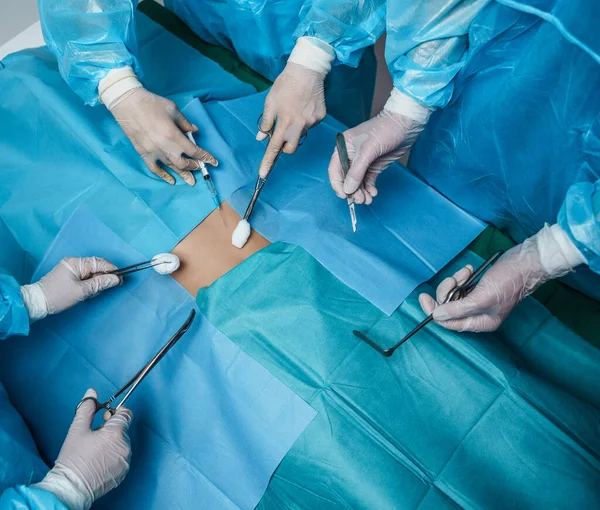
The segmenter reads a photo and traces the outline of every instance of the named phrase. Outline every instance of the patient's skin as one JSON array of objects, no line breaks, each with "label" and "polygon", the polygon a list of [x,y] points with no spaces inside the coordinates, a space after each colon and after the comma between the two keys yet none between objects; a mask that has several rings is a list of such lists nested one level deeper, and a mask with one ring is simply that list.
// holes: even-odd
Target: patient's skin
[{"label": "patient's skin", "polygon": [[180,258],[181,268],[171,275],[194,296],[199,288],[206,287],[254,253],[270,244],[265,238],[253,230],[247,244],[241,249],[233,247],[231,241],[232,233],[241,218],[227,203],[223,201],[221,209],[225,225],[216,209],[205,220],[193,229],[172,251]]}]

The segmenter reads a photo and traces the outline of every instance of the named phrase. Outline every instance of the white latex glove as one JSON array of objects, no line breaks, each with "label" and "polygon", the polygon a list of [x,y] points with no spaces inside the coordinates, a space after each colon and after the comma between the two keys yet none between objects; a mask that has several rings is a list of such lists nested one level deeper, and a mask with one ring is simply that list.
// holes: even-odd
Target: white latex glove
[{"label": "white latex glove", "polygon": [[[53,493],[70,510],[88,510],[93,502],[119,485],[125,477],[129,469],[131,453],[130,443],[127,431],[133,416],[129,409],[122,407],[99,429],[91,430],[95,412],[95,405],[93,401],[85,401],[77,411],[54,466],[41,482],[33,486]],[[84,397],[97,397],[97,393],[92,388],[85,393]]]},{"label": "white latex glove", "polygon": [[32,321],[44,318],[49,314],[59,313],[86,299],[93,297],[105,290],[120,284],[121,278],[115,275],[101,274],[116,269],[116,266],[104,259],[95,257],[77,258],[70,257],[64,259],[47,274],[36,283],[21,287],[21,293],[27,310]]},{"label": "white latex glove", "polygon": [[218,167],[216,159],[208,152],[192,143],[184,133],[198,131],[198,127],[190,123],[173,102],[169,100],[145,90],[130,66],[111,70],[106,77],[101,80],[98,88],[100,101],[107,107],[119,124],[150,171],[170,184],[174,184],[176,179],[159,166],[159,162],[171,169],[183,179],[190,186],[195,185],[195,178],[191,172],[200,168],[198,160]]},{"label": "white latex glove", "polygon": [[129,92],[109,109],[145,163],[149,170],[170,184],[175,184],[175,179],[158,165],[158,161],[173,170],[190,186],[195,185],[195,179],[190,170],[200,169],[199,161],[218,167],[218,161],[208,152],[194,144],[185,136],[185,132],[197,132],[199,128],[189,122],[173,102],[141,88],[137,88]]},{"label": "white latex glove", "polygon": [[[317,39],[309,37],[302,37],[298,40],[285,68],[275,81],[265,100],[261,130],[268,131],[274,128],[274,132],[269,142],[259,169],[260,176],[264,178],[268,175],[282,146],[285,153],[292,154],[297,150],[300,138],[304,132],[323,120],[326,114],[324,90],[324,80],[331,67],[331,63],[335,58],[335,53],[330,46]],[[266,139],[267,135],[259,131],[255,138],[260,141]]]},{"label": "white latex glove", "polygon": [[435,321],[447,329],[458,331],[488,332],[496,330],[520,301],[532,293],[546,281],[563,276],[579,265],[586,263],[586,260],[563,230],[557,224],[551,227],[546,226],[538,233],[505,253],[484,275],[473,291],[462,299],[445,304],[441,304],[455,285],[464,283],[473,272],[473,267],[469,265],[443,281],[437,288],[436,303],[430,295],[424,294],[419,295],[419,301],[424,312],[428,315],[432,313]]},{"label": "white latex glove", "polygon": [[356,203],[370,204],[378,192],[376,181],[380,173],[410,150],[427,123],[431,110],[395,89],[383,109],[376,117],[344,132],[349,157],[351,164],[345,180],[336,148],[330,161],[328,172],[331,186],[339,198],[353,197]]}]

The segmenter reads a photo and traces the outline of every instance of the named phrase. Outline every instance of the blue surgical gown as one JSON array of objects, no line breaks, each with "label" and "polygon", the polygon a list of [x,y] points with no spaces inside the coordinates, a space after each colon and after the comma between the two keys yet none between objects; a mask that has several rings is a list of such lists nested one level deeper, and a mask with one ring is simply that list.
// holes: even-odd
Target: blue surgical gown
[{"label": "blue surgical gown", "polygon": [[[18,484],[36,483],[40,481],[49,469],[38,454],[36,446],[24,421],[10,401],[4,387],[0,385],[0,510],[49,509],[67,509],[53,494],[46,491]],[[29,331],[29,317],[21,297],[19,284],[11,277],[0,274],[0,340],[13,335],[27,335]]]},{"label": "blue surgical gown", "polygon": [[[207,42],[220,45],[235,52],[243,62],[267,78],[273,81],[283,69],[297,37],[311,35],[333,46],[339,63],[354,67],[358,65],[365,48],[372,46],[385,29],[385,2],[381,0],[363,0],[359,3],[345,0],[234,0],[222,1],[194,0],[168,0],[164,3],[181,18],[199,36]],[[135,0],[99,0],[92,2],[56,0],[39,0],[39,8],[44,37],[49,48],[57,58],[60,72],[71,88],[90,106],[98,103],[97,84],[111,69],[130,65],[140,77],[143,71],[137,58],[138,48],[134,19]],[[330,110],[339,104],[337,117],[344,122],[357,124],[369,115],[375,77],[375,60],[371,51],[365,59],[362,73],[349,74],[343,66],[337,66],[328,77],[325,88],[332,91],[326,99]],[[359,112],[361,116],[350,116],[348,112]],[[352,110],[347,107],[349,100],[355,106]]]},{"label": "blue surgical gown", "polygon": [[0,274],[0,340],[4,340],[10,336],[21,335],[29,335],[29,316],[21,295],[20,286],[15,279],[9,276]]},{"label": "blue surgical gown", "polygon": [[0,510],[69,510],[55,495],[44,490],[20,485],[6,490],[0,495]]},{"label": "blue surgical gown", "polygon": [[495,26],[487,25],[487,32],[475,32],[471,30],[471,23],[485,7],[491,4],[496,8],[498,4],[507,6],[517,11],[532,14],[554,26],[569,41],[581,47],[597,60],[600,38],[595,37],[598,3],[593,0],[432,0],[425,1],[394,0],[387,3],[386,28],[387,35],[386,50],[386,60],[393,79],[394,86],[420,103],[435,108],[445,107],[451,99],[454,89],[454,79],[467,63],[471,54],[469,47],[477,46],[495,32]]},{"label": "blue surgical gown", "polygon": [[600,43],[595,22],[600,16],[600,3],[590,0],[531,0],[522,2],[501,0],[487,3],[474,17],[468,28],[468,47],[460,59],[459,69],[450,85],[453,91],[449,98],[438,85],[446,82],[433,80],[430,94],[421,84],[412,95],[417,99],[436,97],[443,99],[436,106],[449,105],[435,113],[413,149],[409,163],[410,169],[457,204],[476,216],[504,230],[519,242],[532,235],[546,223],[559,223],[586,258],[591,269],[580,269],[567,280],[591,296],[600,299],[600,217],[600,57]]},{"label": "blue surgical gown", "polygon": [[452,96],[454,79],[466,61],[466,54],[469,43],[468,36],[470,25],[477,14],[490,0],[430,0],[426,1],[404,0],[387,1],[386,31],[387,35],[385,54],[388,67],[392,76],[394,87],[424,105],[434,108],[446,107]]}]

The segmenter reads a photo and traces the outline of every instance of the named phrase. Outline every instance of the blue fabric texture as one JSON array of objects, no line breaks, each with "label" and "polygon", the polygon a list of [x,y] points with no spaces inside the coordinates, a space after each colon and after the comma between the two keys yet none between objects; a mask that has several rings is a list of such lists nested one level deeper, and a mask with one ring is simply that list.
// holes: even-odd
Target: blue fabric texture
[{"label": "blue fabric texture", "polygon": [[[325,100],[328,113],[347,126],[355,126],[369,119],[371,115],[375,86],[377,62],[373,48],[369,47],[365,49],[357,69],[347,66],[335,66],[325,79]],[[347,105],[352,105],[351,109]]]},{"label": "blue fabric texture", "polygon": [[316,37],[333,46],[339,62],[356,67],[365,48],[374,44],[385,28],[385,2],[381,0],[365,0],[357,3],[340,0],[291,0],[283,2],[272,0],[255,1],[251,0],[235,0],[231,2],[209,2],[201,0],[167,0],[165,4],[187,23],[191,29],[205,41],[223,46],[235,52],[242,61],[264,76],[273,81],[283,69],[297,37],[304,36]]},{"label": "blue fabric texture", "polygon": [[498,3],[520,12],[532,14],[554,26],[567,41],[578,46],[600,64],[600,39],[596,35],[596,28],[593,20],[597,18],[598,4],[592,0],[496,0],[492,2],[488,0],[432,0],[425,2],[416,2],[409,0],[398,0],[387,4],[386,29],[387,34],[386,59],[396,88],[423,104],[434,108],[445,107],[451,99],[455,87],[454,78],[468,62],[473,52],[467,50],[479,44],[481,36],[485,39],[498,28],[492,24],[487,25],[488,31],[477,32],[470,30],[473,19],[490,3],[495,10]]},{"label": "blue fabric texture", "polygon": [[595,29],[596,25],[594,21],[597,17],[600,7],[596,2],[588,0],[495,0],[500,4],[520,12],[532,14],[553,25],[567,41],[577,46],[600,64],[600,40],[597,36]]},{"label": "blue fabric texture", "polygon": [[[334,48],[338,62],[354,67],[358,65],[363,49],[374,44],[384,31],[385,25],[385,2],[380,0],[367,0],[356,3],[348,2],[344,0],[306,0],[301,3],[299,18],[299,23],[294,33],[294,39],[303,36],[315,37],[329,44]],[[286,41],[282,39],[282,46],[287,46]],[[244,3],[251,3],[246,0],[240,0]]]},{"label": "blue fabric texture", "polygon": [[0,340],[4,340],[10,336],[17,335],[27,335],[29,332],[29,316],[23,301],[18,282],[11,276],[0,274]]},{"label": "blue fabric texture", "polygon": [[[600,89],[599,41],[592,20],[600,17],[600,3],[538,0],[534,2],[503,2],[516,8],[490,3],[473,21],[469,34],[470,43],[468,63],[455,80],[455,97],[448,107],[434,114],[412,151],[409,168],[448,198],[477,217],[498,227],[520,242],[537,232],[545,224],[559,222],[589,261],[592,269],[597,271],[600,252],[600,207],[597,189],[600,176]],[[600,277],[585,267],[564,280],[600,300]]]},{"label": "blue fabric texture", "polygon": [[0,274],[7,274],[12,276],[22,285],[26,284],[31,282],[31,277],[35,268],[36,263],[30,255],[23,250],[8,227],[0,218],[0,238],[2,241],[2,249],[0,249]]},{"label": "blue fabric texture", "polygon": [[558,222],[571,238],[585,257],[591,269],[596,273],[600,273],[600,180],[593,183],[577,183],[570,188],[558,215]]},{"label": "blue fabric texture", "polygon": [[178,15],[191,29],[205,41],[222,46],[235,52],[242,61],[269,80],[274,81],[284,68],[298,36],[314,36],[333,46],[339,63],[347,65],[335,65],[325,81],[325,95],[328,112],[347,126],[358,125],[370,117],[377,63],[371,47],[383,32],[385,23],[385,3],[381,0],[366,0],[358,3],[341,0],[289,0],[284,2],[269,0],[257,2],[253,0],[235,0],[231,2],[208,2],[204,0],[166,0],[165,5]]},{"label": "blue fabric texture", "polygon": [[258,509],[330,509],[334,508],[415,509],[597,508],[600,495],[600,351],[572,333],[531,297],[520,304],[495,334],[456,334],[431,323],[387,359],[351,334],[353,329],[359,329],[387,348],[425,318],[417,299],[419,291],[432,294],[440,280],[468,262],[477,267],[482,261],[466,252],[432,280],[413,293],[390,318],[335,278],[300,247],[278,243],[263,249],[198,294],[197,304],[212,323],[320,412],[276,471]]},{"label": "blue fabric texture", "polygon": [[[161,251],[168,251],[211,212],[214,206],[204,185],[189,187],[178,178],[175,186],[169,186],[149,171],[107,109],[86,107],[62,80],[53,57],[46,48],[12,54],[3,60],[4,68],[0,70],[0,150],[3,160],[3,184],[0,189],[0,231],[4,224],[29,262],[38,263],[60,228],[78,206],[83,203],[101,220],[138,251],[148,258]],[[177,102],[181,108],[195,96],[206,100],[235,98],[255,92],[254,88],[237,80],[216,64],[139,13],[137,23],[141,48],[139,58],[146,71],[145,81],[152,90]]]},{"label": "blue fabric texture", "polygon": [[[213,210],[214,205],[203,183],[190,187],[178,179],[172,188],[150,172],[108,112],[83,106],[62,80],[46,49],[7,57],[5,69],[0,71],[0,85],[5,93],[0,98],[0,150],[4,154],[3,175],[10,193],[0,193],[0,216],[22,248],[38,262],[63,224],[80,203],[85,205],[100,220],[147,259],[160,252],[169,251]],[[468,244],[480,231],[483,226],[398,167],[382,176],[385,185],[397,190],[406,207],[397,208],[398,194],[388,193],[371,208],[359,208],[359,232],[351,233],[347,206],[330,191],[326,172],[336,133],[344,127],[329,117],[310,132],[307,142],[292,158],[284,154],[262,194],[253,221],[267,237],[302,243],[337,275],[391,313],[416,285],[426,280]],[[209,149],[221,163],[212,173],[222,198],[227,199],[243,214],[266,144],[255,141],[256,123],[264,101],[264,93],[229,103],[213,103],[208,116],[189,118],[201,127],[198,142]],[[144,17],[139,16],[142,63],[152,61],[146,77],[154,81],[157,89],[178,100],[181,108],[195,95],[203,99],[230,99],[232,94],[243,96],[252,90]],[[433,232],[449,233],[444,242],[431,244]],[[189,72],[196,67],[213,70],[209,74]],[[329,211],[325,214],[312,206],[316,201]],[[414,221],[416,210],[423,216],[420,224]],[[315,226],[324,239],[315,242]],[[165,75],[160,71],[165,66],[174,71]],[[373,271],[365,271],[365,264],[372,264]],[[199,113],[205,111],[196,100]],[[55,186],[58,175],[62,186]],[[28,146],[23,140],[36,141]]]},{"label": "blue fabric texture", "polygon": [[132,67],[140,77],[142,69],[137,58],[138,44],[134,20],[136,2],[129,0],[96,0],[92,2],[82,2],[75,0],[38,0],[43,35],[48,47],[58,60],[59,68],[62,76],[75,93],[89,105],[98,105],[98,83],[112,68],[119,68],[127,65]]},{"label": "blue fabric texture", "polygon": [[55,495],[43,490],[26,486],[19,486],[5,490],[0,497],[0,510],[69,510]]},{"label": "blue fabric texture", "polygon": [[[122,484],[96,503],[96,508],[128,509],[135,508],[194,508],[198,506],[214,509],[254,508],[261,498],[274,471],[290,448],[316,414],[312,408],[198,314],[191,329],[168,353],[135,391],[126,403],[135,413],[130,432],[133,453],[130,472]],[[123,285],[62,313],[34,324],[29,338],[18,342],[5,342],[0,351],[0,376],[15,406],[27,421],[42,455],[48,459],[56,459],[78,403],[88,386],[106,398],[129,380],[165,343],[186,319],[195,304],[191,295],[172,279],[150,270],[125,277]],[[44,274],[65,256],[104,256],[121,267],[144,260],[142,255],[133,250],[85,209],[78,209],[62,229],[36,271],[35,279]],[[103,423],[99,414],[95,424]]]},{"label": "blue fabric texture", "polygon": [[412,0],[396,0],[387,2],[386,33],[386,58],[395,88],[408,95],[420,103],[433,108],[445,107],[451,99],[454,88],[453,80],[466,62],[466,52],[468,45],[468,34],[470,25],[476,15],[490,0],[465,1],[461,0],[431,0],[419,2]]},{"label": "blue fabric texture", "polygon": [[[0,509],[16,508],[47,508],[35,504],[28,499],[26,488],[8,489],[18,484],[35,483],[40,481],[49,469],[40,457],[27,425],[12,404],[3,386],[0,383],[0,493],[5,492],[0,498]],[[29,333],[29,316],[23,304],[19,282],[28,283],[32,272],[29,267],[25,253],[20,247],[4,223],[0,219],[0,271],[7,274],[0,274],[0,339],[3,340],[13,335],[25,335]],[[21,341],[15,338],[15,342]]]},{"label": "blue fabric texture", "polygon": [[[48,468],[41,458],[28,428],[22,417],[13,406],[4,387],[0,384],[0,493],[11,487],[21,484],[37,483],[47,474]],[[0,503],[0,509],[4,508]],[[16,339],[15,343],[20,342]]]},{"label": "blue fabric texture", "polygon": [[[429,279],[470,243],[483,230],[483,225],[453,205],[397,164],[382,175],[382,186],[389,191],[369,207],[357,207],[358,230],[353,234],[347,203],[338,199],[331,191],[325,170],[335,143],[335,134],[344,127],[329,118],[310,131],[305,142],[293,157],[283,154],[260,195],[251,219],[252,226],[270,241],[283,241],[301,245],[336,276],[386,313],[391,314],[417,285]],[[217,186],[238,214],[243,216],[256,182],[256,173],[266,144],[257,144],[253,137],[256,121],[262,110],[264,93],[235,100],[203,105],[194,99],[182,112],[196,125],[214,126],[215,133],[204,143],[201,133],[198,144],[209,147],[222,165],[212,174]]]},{"label": "blue fabric texture", "polygon": [[[240,59],[256,71],[273,81],[283,69],[297,37],[306,35],[317,37],[333,46],[340,62],[357,68],[365,48],[372,46],[385,28],[385,2],[381,0],[368,0],[356,4],[342,0],[291,0],[287,2],[239,0],[227,3],[192,0],[174,0],[165,2],[196,34],[209,43],[217,44],[236,52]],[[48,47],[57,59],[61,75],[77,95],[88,105],[98,105],[98,83],[112,69],[130,65],[141,78],[146,68],[137,48],[145,46],[139,35],[135,13],[136,2],[132,0],[101,0],[90,3],[58,0],[39,0],[39,7],[43,33]],[[368,118],[373,92],[376,63],[371,50],[359,72],[335,71],[332,86],[336,89],[328,97],[330,110],[342,121],[349,124],[357,124]],[[349,115],[343,96],[349,96],[362,116]],[[143,79],[144,85],[154,93],[161,93],[152,87],[151,80]],[[361,102],[369,103],[369,109],[360,109]],[[204,72],[204,67],[194,67],[194,72]],[[166,67],[161,70],[167,76],[170,69]],[[179,66],[188,64],[181,58]]]}]

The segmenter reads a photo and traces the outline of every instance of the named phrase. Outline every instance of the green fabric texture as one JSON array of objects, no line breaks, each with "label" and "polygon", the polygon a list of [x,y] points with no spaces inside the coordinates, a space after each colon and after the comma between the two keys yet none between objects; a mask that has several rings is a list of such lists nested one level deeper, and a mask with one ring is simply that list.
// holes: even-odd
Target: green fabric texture
[{"label": "green fabric texture", "polygon": [[[600,351],[575,335],[532,299],[525,300],[496,334],[453,334],[432,323],[388,359],[351,335],[356,328],[389,347],[424,317],[417,300],[417,291],[389,318],[334,277],[302,248],[277,242],[252,256],[212,285],[199,291],[196,301],[208,320],[315,408],[319,414],[283,460],[258,507],[262,509],[303,508],[492,508],[533,507],[571,508],[588,507],[597,496],[600,478],[598,410],[600,406]],[[467,252],[437,276],[433,284],[468,262],[479,266],[481,260]],[[432,293],[434,288],[424,284],[421,289]]]}]

